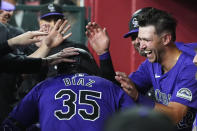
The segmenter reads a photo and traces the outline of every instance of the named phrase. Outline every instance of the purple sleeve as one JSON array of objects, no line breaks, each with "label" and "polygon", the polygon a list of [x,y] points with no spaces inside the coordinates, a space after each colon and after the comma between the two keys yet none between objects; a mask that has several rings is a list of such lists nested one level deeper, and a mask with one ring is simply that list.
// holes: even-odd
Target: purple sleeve
[{"label": "purple sleeve", "polygon": [[119,107],[121,110],[126,108],[135,106],[136,105],[132,98],[129,96],[121,89],[119,94],[120,100],[119,105],[120,103]]},{"label": "purple sleeve", "polygon": [[[110,99],[112,98],[115,99],[110,101],[112,102],[111,105],[116,105],[116,109],[114,110],[121,110],[129,107],[134,106],[136,105],[132,98],[125,93],[127,92],[125,92],[117,85],[111,83],[111,84],[107,86],[110,86],[111,91],[110,91],[111,93],[106,95],[110,96],[107,98]],[[114,97],[111,97],[112,96]]]},{"label": "purple sleeve", "polygon": [[197,43],[187,43],[179,42],[175,42],[176,45],[179,50],[181,50],[181,51],[186,53],[192,56],[195,56],[196,52],[195,53],[195,49],[197,49]]},{"label": "purple sleeve", "polygon": [[154,100],[151,99],[146,96],[145,96],[140,93],[138,94],[138,98],[136,102],[136,103],[147,107],[154,108],[155,104]]},{"label": "purple sleeve", "polygon": [[181,72],[178,79],[177,84],[173,92],[174,92],[171,97],[170,101],[172,101],[180,103],[189,107],[191,107],[197,109],[197,81],[195,77],[197,71],[197,67],[193,64],[189,65],[186,65]]},{"label": "purple sleeve", "polygon": [[139,90],[145,93],[145,92],[149,90],[150,87],[152,87],[152,83],[150,75],[151,73],[149,72],[149,68],[151,68],[151,66],[150,61],[149,63],[147,59],[146,61],[142,63],[139,67],[137,71],[130,74],[129,77],[135,84]]},{"label": "purple sleeve", "polygon": [[37,90],[37,86],[33,88],[21,101],[13,110],[9,115],[11,117],[22,124],[23,125],[27,127],[28,126],[38,121],[38,99]]},{"label": "purple sleeve", "polygon": [[107,52],[99,56],[100,61],[101,60],[105,60],[111,58],[111,57],[109,52]]}]

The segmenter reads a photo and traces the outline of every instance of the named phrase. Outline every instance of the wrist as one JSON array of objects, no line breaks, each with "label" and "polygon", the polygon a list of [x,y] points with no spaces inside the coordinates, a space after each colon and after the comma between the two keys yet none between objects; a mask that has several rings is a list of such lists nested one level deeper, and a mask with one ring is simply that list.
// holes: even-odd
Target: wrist
[{"label": "wrist", "polygon": [[138,97],[135,102],[141,105],[149,107],[154,108],[155,104],[154,100],[151,99],[146,96],[145,96],[140,93],[138,93]]},{"label": "wrist", "polygon": [[99,56],[104,54],[106,54],[104,53],[109,52],[109,49],[105,49],[107,50],[104,50],[96,52],[98,56],[99,54]]},{"label": "wrist", "polygon": [[15,44],[13,38],[12,38],[8,40],[7,41],[8,45],[11,47],[13,47]]},{"label": "wrist", "polygon": [[104,60],[110,58],[110,52],[108,51],[106,52],[101,55],[99,55],[99,59],[102,60]]}]

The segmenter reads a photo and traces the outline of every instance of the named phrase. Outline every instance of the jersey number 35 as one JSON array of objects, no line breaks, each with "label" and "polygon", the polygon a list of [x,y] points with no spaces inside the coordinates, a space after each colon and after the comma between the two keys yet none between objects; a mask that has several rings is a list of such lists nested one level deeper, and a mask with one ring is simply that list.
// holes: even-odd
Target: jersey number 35
[{"label": "jersey number 35", "polygon": [[[68,110],[67,112],[63,112],[62,110],[55,110],[54,113],[55,117],[56,117],[60,120],[69,120],[74,116],[76,115],[76,111],[82,118],[82,119],[87,120],[94,121],[99,118],[100,114],[100,107],[96,101],[92,99],[89,99],[88,96],[91,97],[98,99],[101,99],[101,92],[94,91],[90,90],[79,90],[79,95],[77,98],[77,94],[73,91],[70,89],[63,89],[59,91],[58,91],[55,96],[55,100],[63,99],[61,98],[65,95],[69,96],[67,97],[69,98],[65,100],[64,98],[63,102],[63,106],[65,106],[69,109]],[[92,112],[90,113],[87,112],[86,109],[78,109],[78,113],[76,110],[76,101],[78,98],[78,104],[80,105],[84,105],[91,106],[92,110]]]}]

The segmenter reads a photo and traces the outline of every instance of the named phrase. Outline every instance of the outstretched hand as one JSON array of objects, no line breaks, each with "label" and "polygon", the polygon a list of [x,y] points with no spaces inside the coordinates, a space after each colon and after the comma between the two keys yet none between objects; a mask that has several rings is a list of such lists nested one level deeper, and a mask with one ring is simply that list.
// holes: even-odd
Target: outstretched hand
[{"label": "outstretched hand", "polygon": [[120,83],[123,90],[135,101],[137,100],[138,96],[138,92],[134,84],[127,75],[123,72],[116,72],[116,74],[115,79]]},{"label": "outstretched hand", "polygon": [[99,25],[94,22],[89,22],[87,26],[86,27],[87,30],[86,33],[87,36],[91,46],[93,49],[97,54],[97,55],[101,55],[104,54],[104,53],[109,51],[110,41],[109,37],[107,33],[106,28],[104,28],[102,29]]},{"label": "outstretched hand", "polygon": [[46,44],[48,48],[53,48],[59,45],[66,39],[72,35],[72,33],[68,33],[66,36],[65,33],[72,27],[69,25],[66,26],[66,25],[68,22],[67,20],[61,21],[63,20],[58,20],[53,28],[50,29],[49,34],[48,36],[43,39],[43,44]]},{"label": "outstretched hand", "polygon": [[45,32],[35,31],[29,31],[27,32],[22,34],[8,40],[8,45],[12,47],[12,46],[19,45],[26,45],[34,43],[41,41],[40,39],[37,39],[37,36],[45,36],[49,34]]},{"label": "outstretched hand", "polygon": [[63,50],[57,53],[52,55],[42,59],[46,61],[44,64],[45,65],[53,65],[58,64],[62,62],[75,62],[75,60],[67,58],[70,56],[74,56],[79,54],[78,51],[79,50],[73,47],[67,47],[69,48],[64,48]]}]

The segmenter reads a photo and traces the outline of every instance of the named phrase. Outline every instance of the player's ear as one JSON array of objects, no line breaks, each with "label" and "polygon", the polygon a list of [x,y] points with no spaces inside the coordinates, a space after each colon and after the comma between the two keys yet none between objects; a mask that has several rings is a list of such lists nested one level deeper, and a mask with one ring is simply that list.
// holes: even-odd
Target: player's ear
[{"label": "player's ear", "polygon": [[172,38],[172,35],[169,33],[164,33],[166,34],[162,34],[161,37],[161,38],[163,45],[167,45],[171,42]]}]

